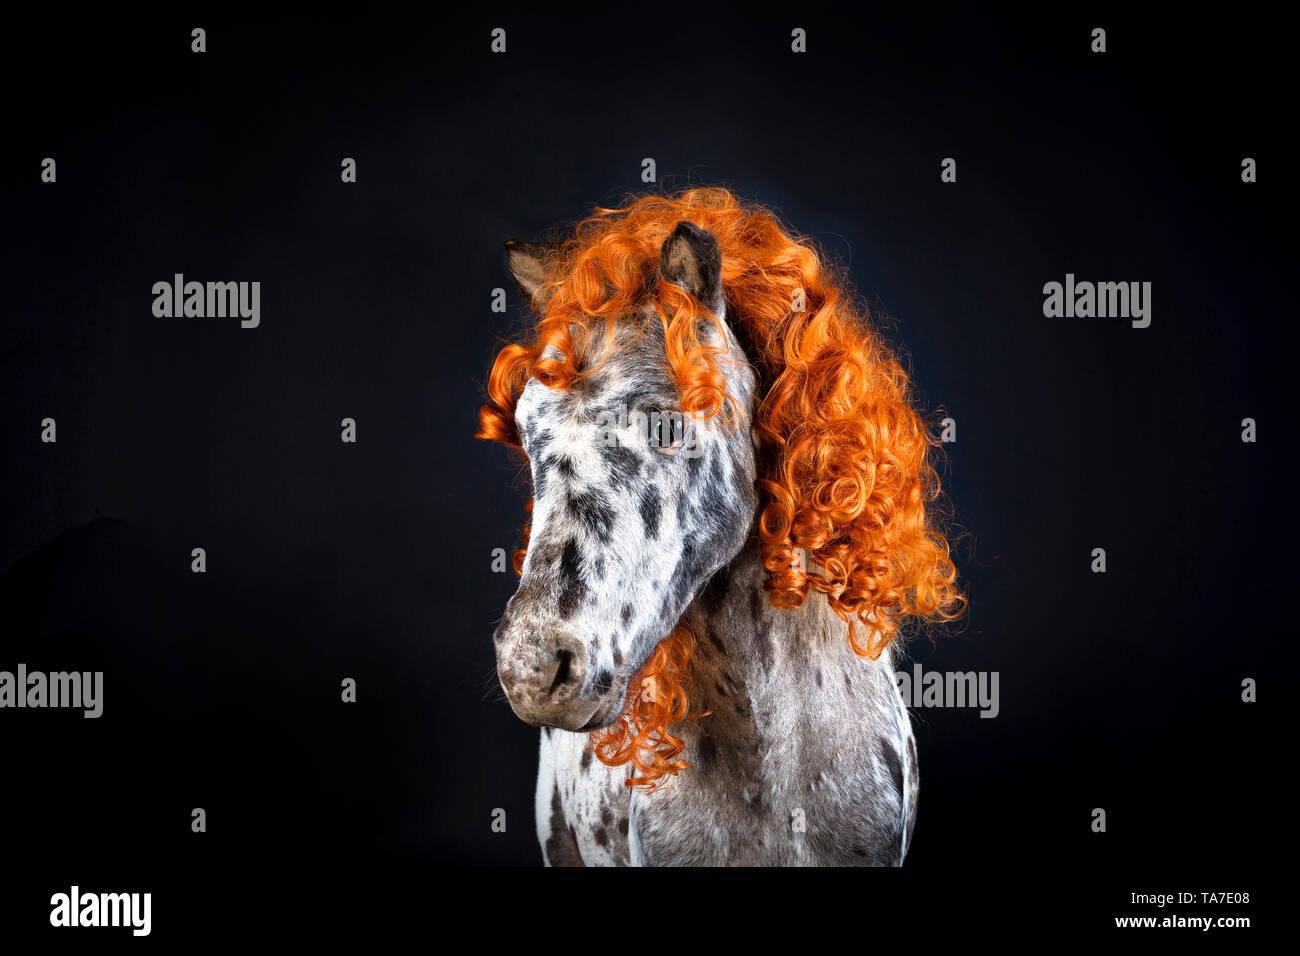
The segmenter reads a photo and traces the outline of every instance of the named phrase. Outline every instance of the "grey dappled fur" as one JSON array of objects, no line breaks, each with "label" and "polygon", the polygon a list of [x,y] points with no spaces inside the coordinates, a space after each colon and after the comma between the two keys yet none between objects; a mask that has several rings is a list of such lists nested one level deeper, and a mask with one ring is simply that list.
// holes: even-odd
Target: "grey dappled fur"
[{"label": "grey dappled fur", "polygon": [[[751,429],[758,382],[737,339],[727,326],[714,237],[684,223],[665,244],[660,273],[698,297],[721,321],[706,327],[725,354],[721,366],[742,420],[732,429],[720,419],[690,421],[678,447],[653,447],[636,413],[678,409],[678,390],[666,367],[662,321],[647,308],[620,318],[609,337],[596,322],[582,377],[567,389],[552,389],[530,379],[517,402],[516,421],[532,471],[534,495],[531,538],[519,586],[495,634],[499,676],[517,714],[543,728],[536,802],[538,832],[547,864],[748,865],[898,865],[904,859],[915,818],[919,774],[910,722],[894,682],[892,648],[877,661],[862,660],[850,650],[846,627],[819,594],[797,609],[777,610],[767,600],[756,528],[755,444]],[[685,684],[692,711],[712,710],[711,715],[673,725],[691,767],[649,793],[628,788],[629,766],[610,768],[592,757],[587,731],[613,723],[627,695],[629,680],[680,620],[697,636],[697,647]],[[525,244],[514,244],[510,263],[525,290],[538,276]],[[628,411],[615,445],[602,441],[621,408]]]}]

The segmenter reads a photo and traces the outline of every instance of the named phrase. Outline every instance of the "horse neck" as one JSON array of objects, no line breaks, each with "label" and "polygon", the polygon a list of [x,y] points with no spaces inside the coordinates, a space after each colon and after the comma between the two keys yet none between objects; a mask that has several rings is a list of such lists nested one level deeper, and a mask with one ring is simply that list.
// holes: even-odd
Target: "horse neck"
[{"label": "horse neck", "polygon": [[[763,585],[766,578],[758,537],[752,533],[742,551],[715,575],[688,608],[683,620],[696,637],[696,650],[686,683],[692,711],[722,706],[735,711],[737,695],[749,701],[755,713],[772,712],[800,704],[790,699],[796,687],[814,679],[813,675],[842,673],[851,654],[846,623],[835,614],[823,595],[812,591],[800,607],[787,609],[773,608]],[[892,647],[880,660],[886,664],[892,663]]]}]

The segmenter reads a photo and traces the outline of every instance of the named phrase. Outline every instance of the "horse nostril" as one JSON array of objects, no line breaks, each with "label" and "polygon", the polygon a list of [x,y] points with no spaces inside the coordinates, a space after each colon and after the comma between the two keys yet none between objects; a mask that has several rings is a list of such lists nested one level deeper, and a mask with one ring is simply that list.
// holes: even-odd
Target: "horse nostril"
[{"label": "horse nostril", "polygon": [[554,696],[557,691],[571,681],[571,677],[573,654],[569,649],[559,649],[557,653],[554,676],[547,691],[547,696]]}]

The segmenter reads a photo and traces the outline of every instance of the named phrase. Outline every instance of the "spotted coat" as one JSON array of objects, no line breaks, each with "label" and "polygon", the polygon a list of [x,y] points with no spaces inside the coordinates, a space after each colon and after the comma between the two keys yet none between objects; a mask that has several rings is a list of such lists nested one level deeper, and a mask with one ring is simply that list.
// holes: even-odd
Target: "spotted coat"
[{"label": "spotted coat", "polygon": [[[898,865],[906,854],[915,820],[918,784],[916,752],[910,721],[893,680],[892,657],[863,661],[848,648],[845,625],[817,595],[796,609],[775,610],[766,599],[756,528],[757,444],[751,430],[758,380],[727,320],[717,244],[709,233],[683,222],[663,245],[660,280],[680,284],[719,318],[701,331],[714,347],[740,420],[691,419],[655,432],[656,415],[679,408],[678,388],[666,366],[663,324],[651,310],[636,310],[589,334],[581,379],[566,389],[549,388],[533,378],[521,391],[515,419],[530,465],[534,496],[531,538],[519,585],[495,634],[499,678],[512,706],[523,719],[542,726],[536,808],[539,840],[548,865]],[[619,716],[632,676],[680,621],[698,638],[685,685],[692,710],[712,713],[673,725],[690,767],[650,794],[627,786],[629,766],[609,767],[592,757],[588,734]],[[508,243],[514,275],[530,295],[544,273],[544,247]]]}]

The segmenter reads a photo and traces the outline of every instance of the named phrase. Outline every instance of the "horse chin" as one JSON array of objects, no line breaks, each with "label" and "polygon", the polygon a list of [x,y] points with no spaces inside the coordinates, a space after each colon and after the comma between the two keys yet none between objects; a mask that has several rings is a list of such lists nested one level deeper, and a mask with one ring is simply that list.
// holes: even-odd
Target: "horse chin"
[{"label": "horse chin", "polygon": [[600,728],[609,707],[606,701],[593,702],[578,700],[572,702],[561,710],[554,710],[547,712],[533,712],[521,711],[512,700],[511,704],[517,716],[526,723],[538,727],[546,727],[573,732],[583,732]]},{"label": "horse chin", "polygon": [[612,697],[600,704],[597,710],[585,724],[577,728],[577,732],[590,732],[605,729],[614,723],[622,711],[615,698]]},{"label": "horse chin", "polygon": [[615,723],[623,709],[622,704],[626,690],[625,686],[616,693],[612,692],[596,702],[576,701],[563,712],[550,714],[544,716],[523,714],[516,710],[517,717],[534,726],[547,727],[577,733],[586,733],[605,729]]}]

